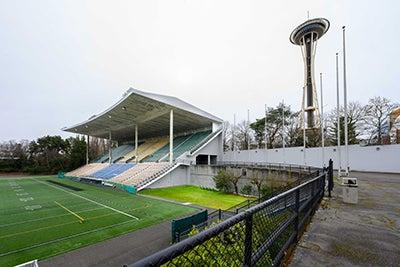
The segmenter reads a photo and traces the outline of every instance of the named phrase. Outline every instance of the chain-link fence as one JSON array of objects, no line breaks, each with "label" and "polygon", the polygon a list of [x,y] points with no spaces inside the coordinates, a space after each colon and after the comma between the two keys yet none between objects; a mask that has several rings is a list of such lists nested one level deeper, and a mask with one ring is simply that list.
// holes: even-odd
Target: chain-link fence
[{"label": "chain-link fence", "polygon": [[320,175],[244,211],[216,225],[211,226],[205,230],[131,265],[132,267],[152,266],[269,266],[278,264],[289,246],[297,241],[307,221],[315,210],[324,194],[325,180],[327,174],[324,170]]}]

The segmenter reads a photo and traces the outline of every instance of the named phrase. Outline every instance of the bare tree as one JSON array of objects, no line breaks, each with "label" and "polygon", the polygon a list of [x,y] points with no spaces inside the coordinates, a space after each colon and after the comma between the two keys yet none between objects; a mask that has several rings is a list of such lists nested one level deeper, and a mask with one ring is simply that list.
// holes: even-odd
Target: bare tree
[{"label": "bare tree", "polygon": [[250,127],[250,124],[245,120],[244,120],[238,124],[235,131],[235,135],[237,144],[240,150],[245,150],[249,148],[254,138],[253,137],[253,133]]},{"label": "bare tree", "polygon": [[[348,103],[347,111],[348,119],[349,143],[352,144],[358,143],[358,138],[365,134],[365,106],[356,101]],[[329,142],[333,145],[337,145],[337,109],[333,109],[328,115],[325,121],[326,123],[327,136],[326,137],[328,142]],[[339,110],[341,121],[340,128],[341,126],[341,143],[344,144],[344,108],[342,105]]]},{"label": "bare tree", "polygon": [[389,131],[388,121],[388,117],[393,108],[396,106],[393,102],[386,98],[378,96],[378,97],[371,98],[365,108],[365,113],[364,122],[366,126],[365,130],[366,129],[370,136],[369,140],[376,139],[377,144],[382,144],[382,136],[384,133]]},{"label": "bare tree", "polygon": [[253,174],[250,180],[250,183],[256,187],[259,196],[260,198],[262,183],[263,185],[263,180],[261,172],[258,170],[253,170]]}]

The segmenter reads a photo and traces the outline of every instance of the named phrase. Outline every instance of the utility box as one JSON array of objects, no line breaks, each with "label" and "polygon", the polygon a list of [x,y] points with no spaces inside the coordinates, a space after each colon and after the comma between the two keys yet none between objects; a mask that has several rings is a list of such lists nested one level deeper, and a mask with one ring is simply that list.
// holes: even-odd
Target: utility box
[{"label": "utility box", "polygon": [[358,183],[357,178],[345,177],[343,177],[342,180],[342,192],[343,202],[347,203],[356,204],[358,203]]}]

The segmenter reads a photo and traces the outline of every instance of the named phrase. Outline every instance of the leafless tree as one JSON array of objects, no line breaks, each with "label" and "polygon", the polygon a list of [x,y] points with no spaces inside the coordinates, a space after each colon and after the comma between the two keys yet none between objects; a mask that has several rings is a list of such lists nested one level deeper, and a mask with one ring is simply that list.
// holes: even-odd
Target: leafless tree
[{"label": "leafless tree", "polygon": [[388,123],[388,117],[390,113],[396,105],[391,101],[387,98],[378,96],[378,97],[371,98],[365,108],[365,113],[364,122],[366,126],[365,130],[369,133],[370,141],[375,138],[378,144],[382,144],[382,136],[384,132],[384,125]]},{"label": "leafless tree", "polygon": [[246,120],[242,120],[237,126],[235,130],[235,138],[239,149],[244,150],[248,149],[252,143],[254,139],[253,132],[250,127],[250,125]]},{"label": "leafless tree", "polygon": [[[348,103],[347,109],[348,121],[348,125],[355,128],[353,134],[355,138],[362,137],[365,133],[365,125],[366,107],[357,101],[353,101]],[[335,108],[327,115],[325,120],[326,126],[326,135],[327,141],[336,146],[337,134],[337,109]],[[342,140],[344,143],[344,114],[345,114],[343,105],[339,108],[339,112],[341,120],[342,133],[341,136],[343,137]]]}]

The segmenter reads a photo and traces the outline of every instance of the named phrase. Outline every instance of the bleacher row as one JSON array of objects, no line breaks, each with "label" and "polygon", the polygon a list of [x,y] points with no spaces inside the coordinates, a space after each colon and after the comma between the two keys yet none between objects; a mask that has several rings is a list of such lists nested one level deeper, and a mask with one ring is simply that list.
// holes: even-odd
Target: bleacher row
[{"label": "bleacher row", "polygon": [[[109,164],[109,154],[107,153],[94,162],[86,165],[71,172],[67,173],[67,176],[95,179],[103,180],[120,184],[134,186],[138,189],[155,179],[172,168],[175,164],[169,164],[169,138],[165,137],[161,138],[154,138],[145,140],[140,143],[137,150],[137,160],[136,153],[133,145],[125,144],[117,147],[111,150],[113,163]],[[212,131],[202,131],[187,135],[175,137],[173,141],[173,152],[174,160],[198,145],[210,135]]]},{"label": "bleacher row", "polygon": [[83,166],[77,169],[66,174],[68,176],[86,178],[99,179],[117,183],[122,184],[134,186],[137,188],[141,187],[152,180],[158,177],[170,169],[175,165],[165,162],[159,163],[151,162],[146,163],[115,163],[111,164],[103,163],[92,163]]},{"label": "bleacher row", "polygon": [[[168,160],[169,150],[169,140],[166,136],[161,138],[154,138],[146,140],[139,144],[137,152],[138,158],[135,158],[136,153],[133,145],[126,144],[116,147],[111,150],[112,162],[116,163],[143,162],[164,162]],[[211,131],[201,131],[188,135],[175,137],[173,141],[173,154],[175,159],[190,150],[210,135]],[[105,163],[109,161],[109,154],[107,153],[95,161],[95,163]]]}]

